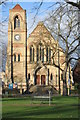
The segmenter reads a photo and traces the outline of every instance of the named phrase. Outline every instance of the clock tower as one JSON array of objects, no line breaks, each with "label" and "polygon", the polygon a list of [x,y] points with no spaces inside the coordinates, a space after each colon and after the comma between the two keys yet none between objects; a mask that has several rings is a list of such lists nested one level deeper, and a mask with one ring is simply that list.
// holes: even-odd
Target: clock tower
[{"label": "clock tower", "polygon": [[26,59],[27,53],[27,32],[26,17],[26,10],[23,10],[23,9],[18,3],[14,8],[9,10],[9,16],[8,31],[8,41],[7,56],[6,71],[7,83],[17,83],[19,89],[21,88],[25,90],[26,88],[26,77],[27,63],[26,65],[27,61],[27,57]]}]

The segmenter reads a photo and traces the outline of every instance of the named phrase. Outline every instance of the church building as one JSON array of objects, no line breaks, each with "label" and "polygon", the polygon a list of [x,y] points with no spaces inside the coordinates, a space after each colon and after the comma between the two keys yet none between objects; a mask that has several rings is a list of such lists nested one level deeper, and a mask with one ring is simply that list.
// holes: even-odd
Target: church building
[{"label": "church building", "polygon": [[[57,40],[55,40],[51,34],[45,26],[43,22],[39,22],[36,27],[33,31],[29,36],[27,39],[27,27],[26,14],[26,10],[24,10],[18,3],[14,8],[9,10],[9,14],[8,33],[8,42],[7,53],[6,72],[6,84],[11,83],[17,83],[19,90],[22,86],[22,89],[26,90],[27,82],[27,81],[29,82],[29,86],[33,85],[34,86],[47,86],[51,85],[57,90],[59,90],[59,86],[62,92],[63,88],[63,84],[62,75],[63,75],[61,70],[56,66],[60,66],[60,68],[64,70],[65,65],[64,60],[65,62],[65,55],[62,49],[63,48],[60,48]],[[67,88],[68,86],[69,73],[70,75],[71,73],[70,67],[67,73]],[[72,74],[71,76],[71,81],[72,79]]]}]

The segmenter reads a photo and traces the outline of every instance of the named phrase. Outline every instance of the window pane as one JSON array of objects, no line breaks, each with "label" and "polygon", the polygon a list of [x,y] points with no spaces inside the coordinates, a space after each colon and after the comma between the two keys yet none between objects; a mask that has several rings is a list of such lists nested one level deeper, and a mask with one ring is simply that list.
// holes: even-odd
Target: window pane
[{"label": "window pane", "polygon": [[16,55],[14,53],[14,63],[16,60]]},{"label": "window pane", "polygon": [[41,59],[41,45],[40,47],[40,61]]},{"label": "window pane", "polygon": [[44,62],[44,49],[42,49],[42,62]]},{"label": "window pane", "polygon": [[30,62],[32,62],[32,48],[30,46]]},{"label": "window pane", "polygon": [[48,46],[46,49],[46,60],[48,63]]},{"label": "window pane", "polygon": [[37,63],[39,60],[39,52],[38,54],[39,51],[37,46]]},{"label": "window pane", "polygon": [[18,18],[18,27],[20,27],[20,20]]},{"label": "window pane", "polygon": [[51,63],[51,49],[49,47],[49,63]]},{"label": "window pane", "polygon": [[14,20],[14,29],[18,27],[20,27],[20,21],[17,15]]},{"label": "window pane", "polygon": [[51,80],[53,80],[53,76],[51,72]]},{"label": "window pane", "polygon": [[18,61],[20,61],[20,54],[18,54]]}]

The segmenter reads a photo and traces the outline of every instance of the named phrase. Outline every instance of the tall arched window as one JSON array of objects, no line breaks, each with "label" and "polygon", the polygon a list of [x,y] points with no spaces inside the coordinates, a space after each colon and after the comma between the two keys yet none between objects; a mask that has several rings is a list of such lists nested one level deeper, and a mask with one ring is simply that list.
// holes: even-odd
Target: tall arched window
[{"label": "tall arched window", "polygon": [[51,72],[51,80],[53,80],[53,76]]},{"label": "tall arched window", "polygon": [[20,20],[18,16],[17,15],[14,19],[14,30],[16,28],[20,28]]},{"label": "tall arched window", "polygon": [[30,62],[32,62],[32,47],[30,47]]},{"label": "tall arched window", "polygon": [[18,54],[18,63],[20,60],[20,54]]},{"label": "tall arched window", "polygon": [[37,63],[39,60],[39,50],[37,45]]},{"label": "tall arched window", "polygon": [[46,49],[46,62],[48,62],[48,55],[49,57],[48,53],[49,55],[48,50],[48,46]]},{"label": "tall arched window", "polygon": [[51,49],[49,47],[49,63],[51,63]]},{"label": "tall arched window", "polygon": [[40,44],[39,47],[40,52],[39,50],[40,58],[40,62],[41,60],[41,56],[42,58],[41,53],[42,55],[42,49]]},{"label": "tall arched window", "polygon": [[14,62],[16,62],[16,54],[14,54]]},{"label": "tall arched window", "polygon": [[34,62],[34,47],[32,46],[30,46],[30,62]]},{"label": "tall arched window", "polygon": [[46,62],[52,63],[51,62],[51,50],[48,46],[46,49]]},{"label": "tall arched window", "polygon": [[40,61],[44,62],[44,50],[41,42],[37,47],[37,62]]},{"label": "tall arched window", "polygon": [[42,62],[44,62],[44,47],[42,50]]}]

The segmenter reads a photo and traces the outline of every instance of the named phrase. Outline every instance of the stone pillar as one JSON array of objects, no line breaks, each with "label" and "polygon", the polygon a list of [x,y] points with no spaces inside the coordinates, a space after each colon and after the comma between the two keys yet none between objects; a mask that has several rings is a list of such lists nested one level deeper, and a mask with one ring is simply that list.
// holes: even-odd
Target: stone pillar
[{"label": "stone pillar", "polygon": [[41,84],[41,74],[40,76],[40,86]]},{"label": "stone pillar", "polygon": [[46,74],[46,85],[48,85],[48,78]]},{"label": "stone pillar", "polygon": [[44,48],[44,64],[46,61],[46,48]]},{"label": "stone pillar", "polygon": [[37,75],[33,74],[34,82],[33,80],[33,85],[35,85],[35,82],[36,76]]}]

